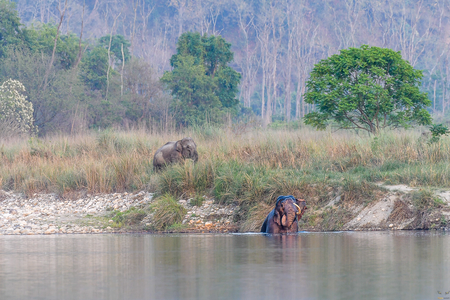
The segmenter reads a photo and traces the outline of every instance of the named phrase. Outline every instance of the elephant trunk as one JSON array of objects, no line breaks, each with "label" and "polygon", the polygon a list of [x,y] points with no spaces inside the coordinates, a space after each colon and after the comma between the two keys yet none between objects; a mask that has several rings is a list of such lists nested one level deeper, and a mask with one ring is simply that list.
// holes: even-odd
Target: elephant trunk
[{"label": "elephant trunk", "polygon": [[285,227],[290,227],[294,221],[296,217],[296,213],[295,210],[292,209],[287,212],[286,213],[282,218],[282,225]]},{"label": "elephant trunk", "polygon": [[193,157],[194,162],[197,162],[198,160],[198,154],[196,150],[194,150]]}]

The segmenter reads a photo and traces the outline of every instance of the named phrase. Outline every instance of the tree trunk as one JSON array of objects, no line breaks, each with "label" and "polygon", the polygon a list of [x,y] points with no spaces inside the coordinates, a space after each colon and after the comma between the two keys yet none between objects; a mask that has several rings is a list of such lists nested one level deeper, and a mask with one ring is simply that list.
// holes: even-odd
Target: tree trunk
[{"label": "tree trunk", "polygon": [[178,37],[180,37],[183,32],[183,21],[184,5],[180,5],[180,7],[178,9]]},{"label": "tree trunk", "polygon": [[265,104],[265,85],[266,77],[265,62],[265,58],[263,55],[262,60],[263,60],[262,77],[262,83],[261,100],[261,116],[264,120],[265,112],[265,108],[264,110]]},{"label": "tree trunk", "polygon": [[301,84],[301,80],[300,78],[297,85],[296,98],[296,114],[295,116],[298,121],[302,116],[301,115],[301,102],[300,104],[302,91]]},{"label": "tree trunk", "polygon": [[436,79],[434,82],[434,86],[433,101],[433,111],[435,114],[436,110]]},{"label": "tree trunk", "polygon": [[66,0],[64,6],[62,13],[60,8],[58,5],[58,9],[60,13],[60,20],[57,29],[56,35],[54,41],[54,45],[52,53],[51,60],[48,67],[44,77],[43,88],[44,92],[45,91],[47,87],[48,77],[53,66],[56,51],[57,43],[61,26],[64,19],[65,12],[67,7],[67,1],[69,0]]}]

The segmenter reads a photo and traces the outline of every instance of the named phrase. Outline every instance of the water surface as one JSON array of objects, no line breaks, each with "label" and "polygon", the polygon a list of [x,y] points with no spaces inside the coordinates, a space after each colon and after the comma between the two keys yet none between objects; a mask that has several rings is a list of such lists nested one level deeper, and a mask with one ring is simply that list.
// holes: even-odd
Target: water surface
[{"label": "water surface", "polygon": [[440,232],[363,232],[303,233],[285,236],[270,236],[258,234],[176,235],[155,235],[145,234],[113,235],[0,236],[0,299],[337,299],[450,299],[450,275],[450,235]]}]

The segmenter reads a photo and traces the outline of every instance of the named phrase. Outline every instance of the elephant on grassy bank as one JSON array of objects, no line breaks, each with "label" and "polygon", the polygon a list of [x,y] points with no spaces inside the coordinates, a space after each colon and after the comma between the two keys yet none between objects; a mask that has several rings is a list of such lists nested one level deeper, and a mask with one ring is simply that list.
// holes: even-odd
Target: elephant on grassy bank
[{"label": "elephant on grassy bank", "polygon": [[180,162],[187,158],[193,159],[196,163],[198,160],[198,154],[196,149],[196,145],[193,139],[189,137],[187,137],[180,140],[166,143],[166,144],[157,150],[154,156],[153,163],[155,170],[161,170],[165,165]]},{"label": "elephant on grassy bank", "polygon": [[274,234],[283,233],[293,233],[298,232],[298,222],[307,208],[306,205],[306,201],[302,199],[297,199],[290,195],[288,196],[278,196],[275,207],[268,215],[265,220],[261,228],[261,232]]}]

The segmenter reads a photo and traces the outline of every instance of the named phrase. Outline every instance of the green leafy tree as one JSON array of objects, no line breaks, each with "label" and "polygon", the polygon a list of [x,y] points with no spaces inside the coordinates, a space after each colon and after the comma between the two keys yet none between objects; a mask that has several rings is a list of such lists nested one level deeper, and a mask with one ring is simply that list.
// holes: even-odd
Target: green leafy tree
[{"label": "green leafy tree", "polygon": [[[58,37],[55,54],[56,54],[56,65],[64,68],[65,69],[70,69],[75,64],[79,50],[79,39],[74,34],[60,35]],[[29,30],[34,42],[32,45],[33,51],[46,54],[51,56],[53,51],[55,37],[57,33],[57,26],[50,24],[39,24],[38,28],[33,28]]]},{"label": "green leafy tree", "polygon": [[202,36],[198,33],[186,32],[181,35],[178,41],[177,48],[177,53],[173,55],[170,61],[173,68],[172,72],[166,72],[161,80],[167,85],[175,99],[173,103],[172,108],[176,113],[179,122],[186,124],[201,124],[205,122],[220,122],[224,112],[229,111],[235,111],[238,105],[238,100],[236,96],[241,75],[230,67],[227,64],[233,60],[233,52],[230,51],[231,44],[226,42],[221,36]]},{"label": "green leafy tree", "polygon": [[110,82],[108,99],[105,99],[107,84],[108,60],[108,53],[106,49],[100,46],[97,46],[87,52],[83,57],[80,66],[80,76],[81,80],[88,89],[87,96],[88,96],[87,103],[87,117],[90,128],[108,128],[115,124],[119,124],[123,118],[125,108],[123,106],[121,102],[120,83],[120,79],[114,70],[110,69],[109,78]]},{"label": "green leafy tree", "polygon": [[406,60],[402,59],[400,52],[385,48],[371,47],[364,45],[359,48],[350,48],[319,62],[314,66],[307,84],[308,91],[304,94],[306,103],[315,104],[317,111],[305,115],[305,123],[323,130],[332,120],[339,129],[362,129],[374,134],[385,128],[407,128],[413,124],[430,125],[432,118],[426,109],[431,103],[426,94],[419,90],[422,74],[421,70],[415,70]]},{"label": "green leafy tree", "polygon": [[[113,35],[111,39],[111,35],[107,35],[100,38],[99,41],[100,46],[105,47],[103,48],[108,49],[110,41],[111,41],[111,46],[110,50],[116,59],[120,61],[124,58],[125,62],[130,61],[128,60],[132,57],[131,56],[129,49],[130,45],[131,45],[129,41],[125,39],[125,37],[121,35]],[[123,55],[122,52],[122,46],[123,48]]]},{"label": "green leafy tree", "polygon": [[104,92],[106,91],[107,82],[108,60],[108,55],[107,50],[101,47],[96,47],[84,54],[80,67],[81,71],[80,75],[85,84],[93,90],[98,90]]},{"label": "green leafy tree", "polygon": [[15,3],[5,0],[0,0],[0,57],[4,56],[7,47],[24,47],[29,48],[32,43],[32,37],[27,29],[23,25],[20,21],[17,11],[15,7]]},{"label": "green leafy tree", "polygon": [[206,122],[211,122],[216,123],[220,122],[221,110],[222,105],[218,97],[215,93],[216,85],[213,79],[205,74],[205,68],[203,64],[195,64],[195,60],[193,56],[181,56],[174,64],[174,68],[172,72],[166,72],[161,80],[167,83],[172,92],[175,97],[172,108],[181,123],[188,124],[202,124]]}]

